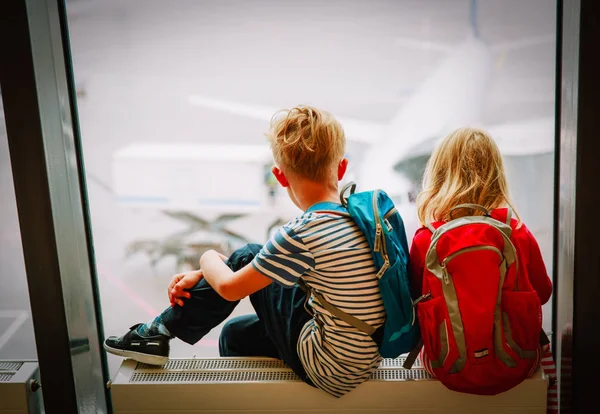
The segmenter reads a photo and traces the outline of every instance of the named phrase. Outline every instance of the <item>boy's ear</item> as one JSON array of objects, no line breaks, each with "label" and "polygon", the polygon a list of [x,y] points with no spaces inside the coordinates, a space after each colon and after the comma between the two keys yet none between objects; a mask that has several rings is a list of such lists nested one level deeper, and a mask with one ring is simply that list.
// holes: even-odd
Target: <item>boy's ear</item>
[{"label": "boy's ear", "polygon": [[289,183],[287,179],[284,174],[278,167],[274,166],[271,171],[275,177],[282,187],[289,187]]},{"label": "boy's ear", "polygon": [[341,160],[338,166],[338,181],[342,180],[347,170],[348,163],[348,159],[346,158],[345,158]]}]

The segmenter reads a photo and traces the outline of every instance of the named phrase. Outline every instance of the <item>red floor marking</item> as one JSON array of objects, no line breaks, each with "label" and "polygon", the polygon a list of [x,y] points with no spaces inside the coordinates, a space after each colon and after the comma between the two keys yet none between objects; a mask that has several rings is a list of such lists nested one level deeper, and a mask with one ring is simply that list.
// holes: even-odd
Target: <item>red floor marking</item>
[{"label": "red floor marking", "polygon": [[[99,272],[100,276],[108,280],[119,288],[130,300],[141,308],[152,318],[156,317],[159,313],[141,297],[127,286],[122,280],[103,272]],[[213,347],[218,347],[218,340],[207,338],[202,338],[195,346],[215,348]]]},{"label": "red floor marking", "polygon": [[143,299],[128,287],[124,282],[119,279],[108,274],[103,272],[99,272],[100,276],[107,279],[118,287],[131,301],[135,303],[141,308],[148,314],[150,318],[154,318],[160,313],[151,306]]}]

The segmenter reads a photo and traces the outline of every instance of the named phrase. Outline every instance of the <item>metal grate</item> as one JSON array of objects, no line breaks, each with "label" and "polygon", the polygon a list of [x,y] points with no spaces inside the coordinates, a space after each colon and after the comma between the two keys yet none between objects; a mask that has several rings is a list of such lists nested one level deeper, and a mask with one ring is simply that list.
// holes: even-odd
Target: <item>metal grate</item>
[{"label": "metal grate", "polygon": [[[402,356],[399,357],[394,359],[383,359],[381,363],[380,368],[401,368],[404,363],[406,359],[406,357]],[[413,368],[423,367],[422,366],[418,357],[413,365]]]},{"label": "metal grate", "polygon": [[0,361],[0,371],[17,371],[22,367],[23,363],[21,362],[16,362]]},{"label": "metal grate", "polygon": [[251,370],[274,369],[289,369],[282,361],[278,360],[260,359],[254,360],[250,359],[246,360],[242,359],[197,359],[195,360],[171,360],[164,366],[158,366],[138,363],[136,370],[182,370],[186,371],[193,370]]},{"label": "metal grate", "polygon": [[12,373],[0,373],[0,382],[6,382],[10,381],[14,374]]},{"label": "metal grate", "polygon": [[423,369],[415,368],[408,370],[400,368],[401,369],[379,369],[375,371],[371,377],[371,380],[390,381],[420,380],[431,379],[433,378]]},{"label": "metal grate", "polygon": [[[171,360],[163,367],[138,363],[130,380],[133,383],[152,383],[156,382],[169,383],[217,383],[227,382],[231,383],[250,382],[300,381],[296,374],[281,361],[274,359],[252,359],[242,358],[238,359],[230,358],[220,359],[195,359]],[[371,375],[371,380],[388,381],[423,380],[432,378],[423,368],[419,368],[420,364],[416,361],[415,368],[408,370],[401,368],[406,358],[404,357],[393,359],[384,359],[379,368]]]},{"label": "metal grate", "polygon": [[220,383],[225,382],[268,382],[291,381],[300,381],[293,371],[217,371],[213,372],[159,372],[155,373],[143,372],[135,372],[129,381],[133,383],[147,382],[180,383],[209,383],[216,382]]},{"label": "metal grate", "polygon": [[[282,360],[271,359],[259,359],[255,360],[249,359],[194,359],[190,360],[171,360],[164,366],[151,365],[142,363],[137,363],[136,370],[182,370],[186,371],[191,370],[246,370],[269,369],[289,369]],[[379,368],[401,368],[406,358],[402,356],[394,359],[383,359]],[[413,368],[417,368],[422,367],[418,358],[414,363]]]}]

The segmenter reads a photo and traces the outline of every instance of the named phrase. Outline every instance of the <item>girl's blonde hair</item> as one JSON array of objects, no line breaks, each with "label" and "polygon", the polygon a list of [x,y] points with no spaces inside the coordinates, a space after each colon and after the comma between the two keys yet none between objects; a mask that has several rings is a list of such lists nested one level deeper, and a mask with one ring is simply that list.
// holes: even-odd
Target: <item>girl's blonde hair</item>
[{"label": "girl's blonde hair", "polygon": [[335,175],[338,164],[345,155],[345,135],[341,124],[329,113],[310,106],[299,106],[288,110],[283,110],[276,113],[271,120],[270,131],[267,135],[276,163],[291,171],[314,181],[324,181]]},{"label": "girl's blonde hair", "polygon": [[[450,220],[450,210],[460,204],[470,203],[480,205],[489,210],[504,206],[510,206],[520,224],[520,219],[511,202],[501,154],[494,140],[483,130],[471,128],[460,128],[449,135],[439,144],[428,161],[423,181],[423,190],[417,198],[418,217],[422,225],[432,222]],[[472,214],[478,215],[483,214],[476,210],[460,209],[453,213],[454,218]]]}]

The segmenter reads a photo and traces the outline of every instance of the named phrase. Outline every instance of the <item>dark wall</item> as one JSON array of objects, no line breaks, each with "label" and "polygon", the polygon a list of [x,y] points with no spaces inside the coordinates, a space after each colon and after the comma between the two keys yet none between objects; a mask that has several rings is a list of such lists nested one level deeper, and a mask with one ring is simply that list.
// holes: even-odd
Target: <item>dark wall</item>
[{"label": "dark wall", "polygon": [[557,360],[559,379],[561,412],[588,412],[597,406],[598,380],[600,361],[597,357],[600,341],[597,329],[600,318],[600,308],[597,297],[600,292],[600,223],[597,212],[600,204],[600,143],[598,139],[600,128],[600,61],[597,57],[600,38],[600,3],[596,0],[564,0],[559,3],[559,30],[562,29],[562,47],[558,57],[560,80],[558,91],[560,106],[560,133],[558,186],[557,202],[558,206],[556,255],[557,265],[556,279],[557,295],[555,320]]}]

